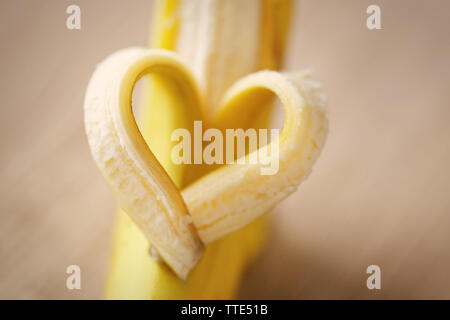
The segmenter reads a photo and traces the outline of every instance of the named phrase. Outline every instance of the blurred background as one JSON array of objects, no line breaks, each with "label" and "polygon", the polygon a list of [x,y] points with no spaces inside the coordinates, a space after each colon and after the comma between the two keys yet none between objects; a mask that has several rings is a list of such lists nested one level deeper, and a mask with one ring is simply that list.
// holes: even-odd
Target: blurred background
[{"label": "blurred background", "polygon": [[[330,130],[326,146],[309,179],[275,210],[268,246],[264,253],[246,272],[239,298],[350,298],[446,298],[450,297],[450,1],[418,0],[303,0],[297,4],[285,69],[315,68],[315,78],[322,81],[329,98]],[[82,108],[85,88],[96,64],[109,54],[125,46],[147,46],[152,4],[149,0],[43,1],[11,1],[2,1],[0,13],[0,96],[2,101],[0,115],[0,298],[76,299],[101,297],[112,237],[115,213],[115,200],[96,168],[90,154],[84,132]],[[82,271],[82,290],[66,290],[66,266],[78,264]],[[366,9],[371,3],[381,6],[382,30],[368,30],[366,26]],[[81,6],[81,30],[68,30],[66,9],[71,3]],[[366,268],[373,264],[381,266],[381,290],[368,290]]]}]

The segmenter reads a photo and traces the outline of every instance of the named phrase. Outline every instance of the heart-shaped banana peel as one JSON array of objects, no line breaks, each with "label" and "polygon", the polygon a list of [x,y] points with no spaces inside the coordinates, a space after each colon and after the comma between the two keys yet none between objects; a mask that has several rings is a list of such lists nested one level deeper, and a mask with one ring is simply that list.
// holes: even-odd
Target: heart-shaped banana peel
[{"label": "heart-shaped banana peel", "polygon": [[[249,101],[270,99],[272,94],[278,97],[285,111],[285,121],[281,134],[264,146],[266,155],[273,148],[278,148],[279,169],[274,175],[261,175],[264,163],[227,164],[207,174],[181,191],[175,185],[155,157],[142,137],[133,115],[131,103],[132,92],[137,81],[146,73],[161,73],[170,76],[176,84],[186,106],[196,119],[200,119],[203,108],[202,98],[195,81],[188,69],[173,52],[157,49],[129,48],[117,52],[107,58],[98,66],[89,83],[84,103],[86,132],[94,159],[122,207],[139,227],[162,258],[180,278],[184,279],[200,259],[204,249],[203,244],[215,240],[248,224],[297,189],[302,180],[307,177],[325,142],[327,131],[326,101],[319,84],[302,74],[284,74],[272,71],[262,71],[246,76],[231,87],[227,92],[212,125],[220,129],[242,127],[257,111],[247,107],[258,105]],[[251,152],[244,157],[252,157]]]}]

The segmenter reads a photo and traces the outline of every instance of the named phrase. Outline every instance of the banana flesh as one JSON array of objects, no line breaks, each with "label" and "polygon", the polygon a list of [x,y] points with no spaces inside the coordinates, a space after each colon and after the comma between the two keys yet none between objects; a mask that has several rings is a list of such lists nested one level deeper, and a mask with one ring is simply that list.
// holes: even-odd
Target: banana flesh
[{"label": "banana flesh", "polygon": [[[259,66],[260,27],[263,5],[262,1],[246,1],[238,0],[216,1],[200,1],[180,0],[178,12],[178,35],[175,44],[175,49],[190,65],[205,97],[206,104],[210,109],[218,105],[225,90],[241,77],[257,70]],[[212,114],[209,109],[208,115]]]}]

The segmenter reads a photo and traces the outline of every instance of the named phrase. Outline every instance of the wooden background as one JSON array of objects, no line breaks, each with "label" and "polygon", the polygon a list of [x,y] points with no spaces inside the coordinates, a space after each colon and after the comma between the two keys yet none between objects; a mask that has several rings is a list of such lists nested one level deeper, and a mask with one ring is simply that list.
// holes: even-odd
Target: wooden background
[{"label": "wooden background", "polygon": [[[330,129],[327,145],[312,174],[296,193],[278,206],[266,251],[248,271],[242,285],[240,298],[450,298],[450,40],[450,1],[424,1],[303,0],[298,8],[291,35],[292,42],[286,67],[290,69],[314,67],[316,78],[321,80],[329,97]],[[152,1],[101,1],[11,1],[3,1],[0,13],[0,86],[2,103],[0,110],[0,298],[78,299],[100,297],[111,243],[115,201],[94,165],[89,152],[83,126],[82,104],[86,86],[95,65],[111,52],[129,46],[146,45]],[[82,291],[69,291],[65,288],[66,266],[77,263],[82,269]],[[80,5],[82,13],[82,31],[70,31],[65,28],[66,7],[73,3]],[[374,3],[381,5],[383,30],[369,31],[365,25],[367,5]],[[366,267],[372,264],[380,265],[382,272],[382,290],[372,292],[366,288]]]}]

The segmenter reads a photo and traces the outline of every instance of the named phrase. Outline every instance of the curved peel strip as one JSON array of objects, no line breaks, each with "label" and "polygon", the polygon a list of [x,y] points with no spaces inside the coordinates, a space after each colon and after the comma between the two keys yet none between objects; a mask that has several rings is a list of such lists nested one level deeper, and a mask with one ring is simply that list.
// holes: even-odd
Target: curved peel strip
[{"label": "curved peel strip", "polygon": [[275,144],[279,144],[279,171],[272,175],[261,175],[262,162],[251,164],[248,159],[252,154],[246,155],[245,165],[233,164],[222,167],[201,178],[182,191],[183,197],[188,207],[203,242],[208,243],[217,239],[246,225],[265,212],[297,189],[298,185],[307,177],[325,142],[328,122],[325,107],[326,101],[319,84],[302,74],[283,74],[272,71],[261,71],[243,78],[228,90],[217,115],[215,125],[220,128],[244,127],[259,106],[251,102],[261,96],[269,98],[269,95],[260,95],[265,91],[273,92],[280,100],[285,112],[285,122],[280,136],[262,148],[274,150]]},{"label": "curved peel strip", "polygon": [[184,279],[201,257],[204,249],[179,191],[148,147],[139,131],[132,112],[131,99],[134,86],[140,77],[149,72],[163,73],[173,76],[174,81],[179,84],[180,93],[191,112],[199,114],[202,103],[194,81],[188,70],[181,64],[174,54],[168,51],[132,48],[119,51],[106,59],[98,66],[91,79],[86,94],[84,107],[86,131],[93,156],[100,170],[118,199],[121,206],[132,218],[162,257],[178,276]]}]

